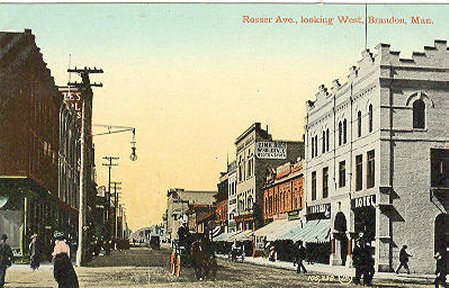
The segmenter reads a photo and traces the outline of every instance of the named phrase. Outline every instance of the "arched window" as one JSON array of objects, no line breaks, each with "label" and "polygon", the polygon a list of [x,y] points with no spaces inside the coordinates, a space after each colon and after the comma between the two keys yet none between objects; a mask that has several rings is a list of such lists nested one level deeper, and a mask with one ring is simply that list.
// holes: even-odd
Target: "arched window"
[{"label": "arched window", "polygon": [[329,151],[329,127],[326,131],[326,151]]},{"label": "arched window", "polygon": [[362,118],[361,111],[358,111],[357,116],[357,125],[358,137],[361,137],[362,131]]},{"label": "arched window", "polygon": [[423,100],[419,99],[413,103],[413,128],[425,128],[425,104]]},{"label": "arched window", "polygon": [[373,107],[371,103],[369,106],[368,112],[369,116],[369,132],[372,132],[373,130]]},{"label": "arched window", "polygon": [[339,133],[339,146],[343,145],[342,144],[342,134],[343,136],[342,132],[343,134],[342,127],[342,123],[340,120],[338,129]]},{"label": "arched window", "polygon": [[343,122],[343,144],[347,143],[347,119],[344,119]]},{"label": "arched window", "polygon": [[322,153],[325,153],[326,151],[326,134],[324,130],[322,133]]}]

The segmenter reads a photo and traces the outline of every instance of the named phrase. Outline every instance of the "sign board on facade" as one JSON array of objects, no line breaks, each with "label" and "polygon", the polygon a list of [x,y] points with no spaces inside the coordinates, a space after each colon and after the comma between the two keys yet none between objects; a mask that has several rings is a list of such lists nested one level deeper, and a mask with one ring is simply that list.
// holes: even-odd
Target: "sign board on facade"
[{"label": "sign board on facade", "polygon": [[355,209],[359,208],[368,207],[374,206],[376,203],[376,195],[368,195],[370,196],[366,196],[358,198],[352,199],[351,204],[351,208]]},{"label": "sign board on facade", "polygon": [[331,204],[329,203],[325,203],[327,204],[321,204],[307,207],[307,214],[308,216],[315,215],[319,215],[322,216],[317,218],[324,219],[330,219],[331,211]]},{"label": "sign board on facade", "polygon": [[62,91],[63,96],[66,103],[70,103],[71,107],[73,108],[76,113],[78,118],[81,118],[81,112],[82,104],[81,97],[81,93],[79,90],[75,89],[71,90],[68,90]]},{"label": "sign board on facade", "polygon": [[277,142],[257,142],[256,145],[256,149],[255,153],[257,158],[262,159],[286,159],[287,155],[287,143]]}]

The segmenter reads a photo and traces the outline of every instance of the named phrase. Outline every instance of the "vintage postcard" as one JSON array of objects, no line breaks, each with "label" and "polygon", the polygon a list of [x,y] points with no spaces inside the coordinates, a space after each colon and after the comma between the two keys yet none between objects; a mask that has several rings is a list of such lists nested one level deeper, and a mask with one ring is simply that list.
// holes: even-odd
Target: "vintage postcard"
[{"label": "vintage postcard", "polygon": [[380,287],[446,287],[449,249],[449,4],[391,3],[208,2],[18,3],[0,3],[0,287],[354,287],[361,285]]}]

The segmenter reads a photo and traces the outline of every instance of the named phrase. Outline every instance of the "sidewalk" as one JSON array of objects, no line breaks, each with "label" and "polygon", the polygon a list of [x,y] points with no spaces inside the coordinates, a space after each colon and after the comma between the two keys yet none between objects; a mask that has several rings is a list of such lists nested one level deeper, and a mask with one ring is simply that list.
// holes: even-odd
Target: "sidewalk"
[{"label": "sidewalk", "polygon": [[[391,281],[409,282],[427,284],[433,283],[435,276],[433,275],[411,274],[410,275],[402,273],[403,274],[396,274],[393,272],[376,272],[373,279],[393,280]],[[355,275],[355,269],[342,266],[332,266],[325,264],[318,263],[312,265],[308,264],[304,264],[308,272],[316,273],[321,274],[326,274],[338,276],[344,276],[351,277]],[[265,258],[261,257],[252,257],[246,256],[244,262],[247,263],[260,266],[277,268],[296,271],[296,268],[292,262],[280,261],[272,262]],[[217,257],[227,259],[227,255],[217,254]]]}]

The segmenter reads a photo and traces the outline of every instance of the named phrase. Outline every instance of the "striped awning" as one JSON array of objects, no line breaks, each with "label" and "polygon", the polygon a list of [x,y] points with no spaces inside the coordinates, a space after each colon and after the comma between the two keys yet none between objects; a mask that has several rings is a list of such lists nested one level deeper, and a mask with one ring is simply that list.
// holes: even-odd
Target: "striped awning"
[{"label": "striped awning", "polygon": [[253,239],[253,231],[251,230],[247,230],[240,232],[228,238],[227,242],[232,242],[236,241],[240,242],[247,241],[252,241]]},{"label": "striped awning", "polygon": [[213,242],[228,242],[228,239],[232,236],[236,234],[236,232],[233,232],[229,233],[223,233],[217,236],[212,239]]},{"label": "striped awning", "polygon": [[287,224],[288,220],[279,220],[272,222],[254,231],[254,236],[259,237],[264,237],[274,233],[276,231],[283,229],[283,227]]},{"label": "striped awning", "polygon": [[320,219],[306,222],[301,225],[300,221],[291,221],[296,223],[300,225],[294,226],[289,229],[285,229],[283,234],[277,236],[277,240],[283,240],[302,241],[305,243],[324,243],[330,241],[330,234],[331,224],[330,219]]}]

